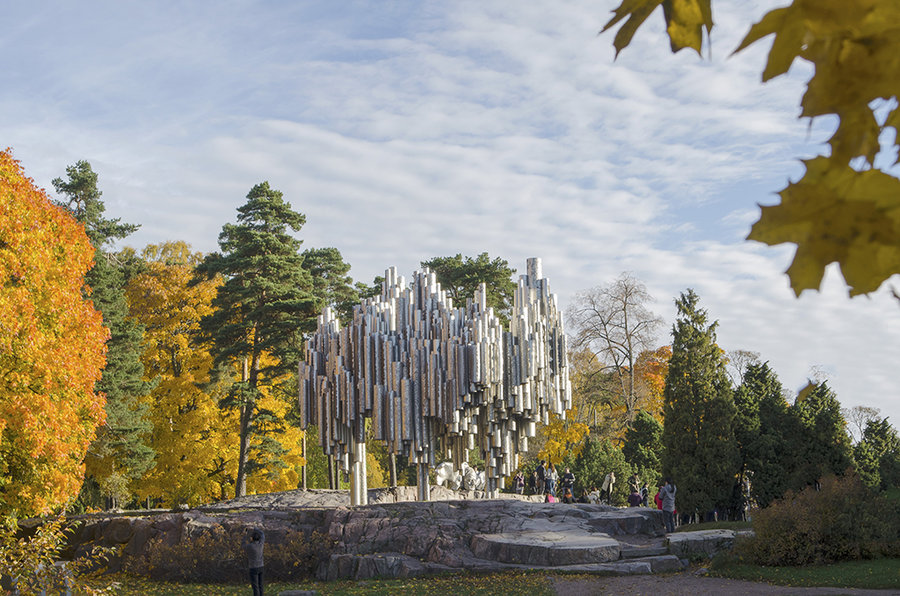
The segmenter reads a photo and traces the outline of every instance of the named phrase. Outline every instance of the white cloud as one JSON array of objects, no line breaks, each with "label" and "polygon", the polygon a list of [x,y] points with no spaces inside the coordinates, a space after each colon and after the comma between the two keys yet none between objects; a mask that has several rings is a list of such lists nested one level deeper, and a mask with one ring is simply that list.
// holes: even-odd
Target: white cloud
[{"label": "white cloud", "polygon": [[616,3],[575,0],[552,6],[492,1],[320,4],[263,3],[244,0],[215,5],[96,3],[91,12],[60,3],[14,4],[8,21],[17,23],[0,47],[19,57],[0,73],[0,132],[30,174],[43,187],[78,159],[88,159],[99,173],[109,215],[143,226],[128,242],[137,246],[183,238],[202,251],[215,250],[217,235],[254,184],[268,179],[308,220],[300,235],[307,247],[336,246],[353,266],[353,276],[366,282],[392,264],[407,274],[431,256],[488,252],[522,271],[527,257],[541,256],[552,286],[565,304],[577,291],[612,280],[628,269],[646,282],[670,326],[678,293],[693,286],[718,327],[723,348],[759,350],[790,388],[797,389],[813,364],[827,367],[844,406],[872,404],[900,421],[896,391],[886,374],[900,358],[896,343],[900,322],[896,302],[882,291],[870,299],[848,300],[836,272],[830,270],[822,292],[794,298],[783,272],[793,255],[791,246],[773,248],[741,241],[758,215],[755,203],[775,203],[774,193],[803,170],[796,158],[816,155],[834,123],[798,121],[798,101],[810,69],[796,64],[790,75],[760,85],[767,41],[729,58],[749,25],[766,11],[757,3],[733,3],[717,14],[710,60],[685,51],[672,55],[662,34],[662,17],[655,14],[614,62],[611,33],[597,36]]}]

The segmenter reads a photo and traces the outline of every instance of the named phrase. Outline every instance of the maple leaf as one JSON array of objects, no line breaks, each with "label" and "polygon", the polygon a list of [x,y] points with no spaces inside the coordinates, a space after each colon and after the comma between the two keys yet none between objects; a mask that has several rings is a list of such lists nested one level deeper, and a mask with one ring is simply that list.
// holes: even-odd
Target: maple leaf
[{"label": "maple leaf", "polygon": [[798,248],[788,272],[794,292],[798,295],[805,289],[819,288],[826,265],[838,261],[851,295],[872,292],[886,279],[900,270],[900,194],[900,180],[878,170],[856,171],[848,166],[836,167],[831,159],[819,157],[805,162],[807,170],[803,178],[780,192],[782,199],[781,205],[763,206],[760,219],[752,228],[748,239],[772,245],[787,242],[796,242]]}]

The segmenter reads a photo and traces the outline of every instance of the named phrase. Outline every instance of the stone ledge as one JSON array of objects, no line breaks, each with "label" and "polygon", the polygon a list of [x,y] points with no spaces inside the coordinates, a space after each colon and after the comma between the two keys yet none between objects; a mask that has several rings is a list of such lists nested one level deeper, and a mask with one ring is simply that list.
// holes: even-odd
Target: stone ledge
[{"label": "stone ledge", "polygon": [[670,553],[677,556],[684,556],[699,555],[711,557],[719,552],[731,549],[734,543],[735,532],[731,530],[719,529],[715,530],[704,530],[689,532],[681,532],[669,534],[667,540]]}]

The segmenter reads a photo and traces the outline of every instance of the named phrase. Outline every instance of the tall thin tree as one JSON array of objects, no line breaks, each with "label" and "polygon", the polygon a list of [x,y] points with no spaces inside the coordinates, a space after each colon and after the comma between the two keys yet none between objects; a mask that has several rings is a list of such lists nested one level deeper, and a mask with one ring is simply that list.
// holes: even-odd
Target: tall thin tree
[{"label": "tall thin tree", "polygon": [[247,202],[238,209],[238,224],[225,224],[219,236],[220,253],[208,254],[198,271],[207,275],[221,274],[225,280],[213,302],[214,312],[200,321],[203,333],[213,341],[214,362],[235,375],[240,373],[240,381],[235,382],[224,405],[238,408],[240,415],[238,468],[236,482],[236,496],[245,496],[247,475],[267,463],[277,465],[281,447],[275,435],[281,422],[256,406],[259,392],[264,385],[292,400],[288,379],[301,357],[303,333],[315,325],[316,301],[312,293],[312,279],[304,266],[300,248],[301,242],[289,233],[299,231],[305,222],[305,216],[293,210],[281,193],[264,182],[253,187],[247,195]]}]

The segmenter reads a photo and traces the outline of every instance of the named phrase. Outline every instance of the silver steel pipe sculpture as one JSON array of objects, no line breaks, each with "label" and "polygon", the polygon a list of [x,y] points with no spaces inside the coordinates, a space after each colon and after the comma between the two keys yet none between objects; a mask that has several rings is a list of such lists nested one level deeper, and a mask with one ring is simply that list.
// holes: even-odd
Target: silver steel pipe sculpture
[{"label": "silver steel pipe sculpture", "polygon": [[486,492],[494,497],[518,465],[518,453],[527,449],[528,438],[535,436],[537,422],[548,424],[550,411],[563,417],[572,404],[563,321],[556,295],[550,293],[548,280],[542,278],[540,258],[527,260],[527,274],[519,277],[508,332],[489,306],[484,283],[465,307],[456,308],[431,271],[415,272],[409,286],[393,267],[386,271],[380,297],[369,299],[354,307],[352,323],[342,328],[330,307],[319,316],[317,331],[308,341],[305,360],[299,363],[299,401],[302,428],[317,425],[321,447],[351,478],[351,505],[367,504],[365,439],[367,423],[374,438],[386,443],[388,452],[404,456],[417,465],[418,500],[429,501],[429,468],[433,468],[443,450],[458,471],[469,450],[478,447],[485,461]]}]

